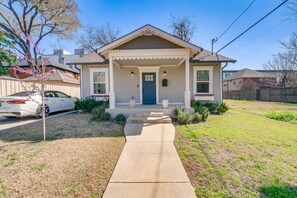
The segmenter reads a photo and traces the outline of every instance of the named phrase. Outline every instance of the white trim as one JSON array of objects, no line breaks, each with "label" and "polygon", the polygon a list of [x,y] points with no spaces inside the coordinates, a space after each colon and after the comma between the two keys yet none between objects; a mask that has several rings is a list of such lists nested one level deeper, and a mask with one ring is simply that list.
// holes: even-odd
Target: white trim
[{"label": "white trim", "polygon": [[82,80],[83,74],[83,65],[80,65],[80,98],[84,98],[83,93],[83,86],[82,88],[83,84],[83,78]]},{"label": "white trim", "polygon": [[168,33],[150,25],[145,25],[139,29],[126,35],[115,41],[97,50],[97,53],[101,53],[107,50],[115,48],[120,45],[125,43],[137,37],[142,35],[144,31],[150,30],[150,31],[155,33],[155,35],[172,42],[183,47],[191,49],[192,52],[193,50],[193,53],[201,52],[202,50],[201,48],[190,43],[186,42],[181,39],[174,36]]},{"label": "white trim", "polygon": [[[90,95],[100,96],[103,95],[109,95],[109,77],[108,68],[89,68],[90,72]],[[105,77],[106,89],[106,93],[104,94],[94,94],[93,78],[93,73],[96,72],[105,72]]]},{"label": "white trim", "polygon": [[[213,94],[213,66],[193,66],[193,92],[194,96],[196,94]],[[199,71],[204,70],[208,70],[209,72],[209,92],[206,93],[206,92],[201,93],[197,92],[196,87],[197,80],[196,82],[197,76],[197,71],[201,70]]]},{"label": "white trim", "polygon": [[140,75],[139,77],[140,81],[139,85],[140,91],[140,104],[143,104],[143,95],[142,88],[143,90],[142,79],[142,74],[145,73],[156,73],[156,104],[160,103],[159,102],[159,72],[160,66],[144,66],[142,67],[138,67],[139,71],[139,75]]},{"label": "white trim", "polygon": [[180,48],[170,48],[168,49],[135,49],[115,50],[109,50],[109,55],[110,57],[111,55],[113,60],[130,60],[149,59],[184,59],[188,57],[189,57],[189,51],[188,49]]}]

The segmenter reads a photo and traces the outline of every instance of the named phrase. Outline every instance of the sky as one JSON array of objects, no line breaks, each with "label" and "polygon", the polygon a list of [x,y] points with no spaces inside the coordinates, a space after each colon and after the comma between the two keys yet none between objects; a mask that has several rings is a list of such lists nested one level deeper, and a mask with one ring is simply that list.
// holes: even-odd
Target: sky
[{"label": "sky", "polygon": [[[77,0],[79,11],[79,19],[83,25],[91,25],[98,26],[108,23],[120,29],[122,35],[126,34],[146,24],[150,24],[171,33],[169,25],[170,21],[170,16],[189,16],[196,27],[196,32],[191,42],[203,48],[211,50],[211,40],[219,36],[243,11],[253,0],[124,0]],[[288,40],[292,33],[297,31],[297,22],[288,17],[288,7],[285,5],[257,25],[236,41],[220,52],[223,55],[237,60],[236,64],[229,64],[227,69],[241,69],[245,68],[258,69],[262,69],[264,64],[272,58],[272,56],[282,49],[279,42]],[[221,48],[282,2],[284,0],[256,0],[246,13],[238,20],[226,34],[222,36],[214,46],[215,51]],[[61,40],[53,37],[49,37],[42,43],[42,47],[48,53],[52,53],[52,48],[62,48],[74,54],[74,49],[78,47],[75,40]],[[81,34],[81,29],[77,34]]]}]

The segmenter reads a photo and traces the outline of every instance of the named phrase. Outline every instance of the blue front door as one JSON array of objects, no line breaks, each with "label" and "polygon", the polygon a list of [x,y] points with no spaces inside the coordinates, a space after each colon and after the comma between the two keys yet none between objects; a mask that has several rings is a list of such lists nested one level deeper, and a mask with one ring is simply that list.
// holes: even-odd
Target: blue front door
[{"label": "blue front door", "polygon": [[143,93],[143,104],[156,104],[156,73],[143,73],[142,75]]}]

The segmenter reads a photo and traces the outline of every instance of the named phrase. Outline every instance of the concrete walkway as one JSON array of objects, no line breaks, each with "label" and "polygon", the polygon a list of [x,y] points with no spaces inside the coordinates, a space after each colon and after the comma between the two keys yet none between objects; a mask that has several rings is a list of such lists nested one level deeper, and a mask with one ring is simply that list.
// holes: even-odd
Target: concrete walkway
[{"label": "concrete walkway", "polygon": [[138,116],[133,118],[129,118],[124,130],[127,141],[117,164],[104,194],[102,198],[187,198],[196,198],[194,190],[184,169],[177,152],[173,143],[175,134],[175,129],[172,123],[168,123],[168,117],[163,116],[159,120],[154,117],[155,123],[150,122],[146,124],[147,117],[143,119],[143,123],[141,123],[139,116]]}]

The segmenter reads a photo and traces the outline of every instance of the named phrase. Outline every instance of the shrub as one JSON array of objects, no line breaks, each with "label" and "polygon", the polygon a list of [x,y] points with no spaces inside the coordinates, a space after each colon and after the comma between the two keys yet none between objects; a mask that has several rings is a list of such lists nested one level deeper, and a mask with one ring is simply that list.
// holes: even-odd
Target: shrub
[{"label": "shrub", "polygon": [[100,117],[100,120],[103,121],[107,121],[111,119],[111,114],[107,112],[103,112]]},{"label": "shrub", "polygon": [[172,112],[173,115],[177,117],[179,117],[177,116],[186,110],[184,109],[183,109],[180,107],[175,107]]},{"label": "shrub", "polygon": [[179,111],[179,114],[178,112],[177,117],[178,123],[183,125],[186,124],[191,124],[194,119],[194,117],[190,111],[186,110],[181,110],[183,111]]},{"label": "shrub", "polygon": [[126,116],[125,115],[121,113],[122,114],[117,114],[115,118],[116,121],[118,122],[122,122],[126,121]]},{"label": "shrub", "polygon": [[208,102],[202,105],[207,108],[211,114],[217,114],[217,112],[218,114],[217,109],[219,105],[217,102],[213,103],[213,102]]},{"label": "shrub", "polygon": [[102,106],[98,106],[94,108],[91,112],[91,118],[92,120],[97,119],[101,119],[101,115],[105,112],[106,107],[103,105]]},{"label": "shrub", "polygon": [[99,106],[105,106],[105,108],[108,108],[108,100],[101,100],[101,101],[94,99],[96,98],[87,97],[85,98],[81,98],[83,99],[76,100],[75,105],[77,109],[82,110],[87,112],[91,112],[94,109]]},{"label": "shrub", "polygon": [[210,113],[207,107],[203,106],[200,106],[195,108],[195,112],[198,112],[201,116],[202,121],[205,121],[208,117]]},{"label": "shrub", "polygon": [[221,115],[222,114],[228,111],[229,109],[226,103],[220,103],[217,107],[217,113]]},{"label": "shrub", "polygon": [[277,120],[281,121],[288,122],[296,123],[297,119],[297,114],[296,114],[289,112],[270,112],[265,115],[268,118]]},{"label": "shrub", "polygon": [[194,115],[193,121],[200,122],[202,121],[202,115],[200,113],[196,112]]}]

